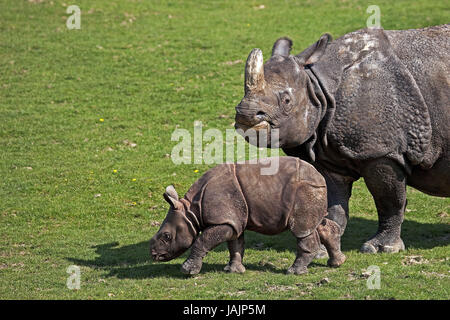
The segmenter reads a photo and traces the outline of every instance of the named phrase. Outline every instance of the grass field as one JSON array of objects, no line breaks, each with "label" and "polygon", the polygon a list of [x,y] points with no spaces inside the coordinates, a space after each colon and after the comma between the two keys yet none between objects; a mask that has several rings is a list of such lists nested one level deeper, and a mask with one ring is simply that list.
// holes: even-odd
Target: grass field
[{"label": "grass field", "polygon": [[[181,196],[211,164],[174,165],[168,156],[176,143],[170,140],[174,128],[185,128],[192,132],[194,120],[202,121],[204,128],[232,129],[235,105],[242,99],[245,58],[253,47],[261,47],[267,59],[274,41],[282,35],[294,39],[294,51],[299,52],[328,31],[336,38],[348,32],[365,27],[368,4],[380,5],[382,26],[386,29],[416,28],[447,23],[450,12],[447,1],[311,1],[120,1],[100,0],[92,1],[0,0],[0,299],[400,299],[450,299],[450,200],[428,196],[412,189],[408,190],[408,208],[402,234],[408,250],[395,254],[364,255],[358,251],[361,244],[376,231],[377,219],[375,207],[363,181],[356,182],[351,200],[349,224],[341,245],[349,260],[339,269],[328,269],[325,260],[316,260],[304,276],[284,275],[295,256],[295,240],[289,233],[271,237],[248,232],[246,236],[245,275],[222,273],[228,257],[226,246],[222,245],[206,256],[201,274],[189,278],[178,272],[185,255],[168,263],[158,264],[149,261],[148,242],[168,210],[162,194],[167,185],[174,184]],[[67,6],[72,4],[81,7],[81,30],[66,29]],[[367,289],[365,270],[373,264],[381,269],[381,289]],[[70,264],[81,267],[81,289],[69,290],[66,286]]]}]

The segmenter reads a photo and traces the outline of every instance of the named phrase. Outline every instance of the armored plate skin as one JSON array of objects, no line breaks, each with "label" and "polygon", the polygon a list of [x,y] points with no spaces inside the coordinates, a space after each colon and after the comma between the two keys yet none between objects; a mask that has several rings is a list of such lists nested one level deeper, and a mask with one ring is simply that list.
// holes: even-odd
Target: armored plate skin
[{"label": "armored plate skin", "polygon": [[294,229],[297,236],[305,236],[310,234],[322,220],[326,213],[326,185],[324,179],[313,166],[297,158],[291,157],[281,157],[270,160],[279,162],[278,174],[270,175],[261,175],[261,168],[266,166],[267,159],[261,159],[255,164],[248,164],[250,162],[221,164],[206,172],[199,180],[195,182],[186,194],[184,198],[188,207],[202,222],[202,227],[221,224],[228,224],[232,226],[236,233],[237,238],[246,229],[269,235],[280,233],[290,227]]}]

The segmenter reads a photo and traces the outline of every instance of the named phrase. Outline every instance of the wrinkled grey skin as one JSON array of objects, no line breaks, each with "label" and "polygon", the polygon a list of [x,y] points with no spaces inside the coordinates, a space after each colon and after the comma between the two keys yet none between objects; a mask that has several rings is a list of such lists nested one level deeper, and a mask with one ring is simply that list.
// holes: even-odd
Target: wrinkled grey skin
[{"label": "wrinkled grey skin", "polygon": [[[244,252],[244,230],[249,230],[273,236],[289,229],[297,240],[297,256],[292,266],[288,269],[288,273],[301,274],[307,272],[307,267],[318,251],[322,241],[330,257],[328,265],[334,267],[341,265],[346,258],[340,250],[340,228],[334,221],[324,218],[327,213],[327,195],[325,179],[309,164],[293,157],[265,158],[251,164],[247,162],[222,164],[208,171],[192,185],[184,197],[180,200],[173,186],[167,187],[164,197],[170,203],[170,209],[158,232],[150,241],[150,253],[155,261],[167,261],[177,257],[191,247],[191,253],[180,269],[187,274],[198,274],[202,266],[202,260],[207,253],[221,243],[227,242],[230,255],[230,260],[224,271],[244,273],[245,269],[242,263]],[[260,175],[261,168],[267,167],[270,158],[280,162],[278,173],[271,175]]]},{"label": "wrinkled grey skin", "polygon": [[407,201],[406,190],[407,185],[434,196],[450,197],[450,28],[448,24],[424,29],[391,31],[380,29],[364,29],[347,34],[333,42],[327,33],[316,43],[297,55],[290,55],[292,41],[286,38],[279,39],[274,45],[271,58],[263,65],[263,58],[260,49],[253,49],[247,60],[245,82],[245,96],[236,108],[236,128],[246,130],[253,127],[258,130],[279,129],[280,145],[287,155],[299,157],[312,163],[325,177],[328,190],[328,216],[339,224],[343,233],[346,227],[348,216],[348,202],[351,195],[352,183],[363,176],[378,209],[379,223],[377,233],[362,245],[361,252],[396,252],[405,248],[400,235]]}]

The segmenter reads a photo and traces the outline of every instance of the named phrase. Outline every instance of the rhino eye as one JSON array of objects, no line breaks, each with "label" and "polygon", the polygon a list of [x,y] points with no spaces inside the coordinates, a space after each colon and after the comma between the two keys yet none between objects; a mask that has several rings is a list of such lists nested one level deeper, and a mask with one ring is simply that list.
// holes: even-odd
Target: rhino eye
[{"label": "rhino eye", "polygon": [[281,102],[283,105],[287,105],[289,104],[291,100],[289,94],[287,93],[282,93],[280,98]]},{"label": "rhino eye", "polygon": [[163,240],[166,241],[170,241],[172,237],[171,238],[171,234],[166,232],[166,233],[163,234]]}]

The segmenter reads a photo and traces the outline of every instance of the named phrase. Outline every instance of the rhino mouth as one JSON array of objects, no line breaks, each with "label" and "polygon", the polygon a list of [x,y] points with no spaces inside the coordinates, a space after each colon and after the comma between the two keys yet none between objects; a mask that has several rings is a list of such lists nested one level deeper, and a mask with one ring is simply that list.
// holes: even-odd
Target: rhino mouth
[{"label": "rhino mouth", "polygon": [[178,257],[182,254],[183,254],[185,250],[180,250],[180,251],[175,253],[171,252],[157,253],[153,253],[151,254],[153,261],[158,262],[165,262],[170,261]]},{"label": "rhino mouth", "polygon": [[236,130],[239,129],[243,130],[245,132],[251,129],[257,131],[264,130],[269,131],[271,127],[271,125],[268,121],[264,120],[252,126],[240,122],[236,122],[235,124],[235,128]]},{"label": "rhino mouth", "polygon": [[236,121],[235,128],[240,135],[249,143],[258,147],[269,147],[273,144],[275,145],[272,140],[273,140],[272,134],[273,124],[265,120],[253,125],[244,124]]},{"label": "rhino mouth", "polygon": [[167,257],[165,256],[167,255],[161,254],[157,255],[152,255],[152,259],[155,261],[162,261],[160,262],[168,261]]},{"label": "rhino mouth", "polygon": [[153,251],[151,254],[151,256],[153,260],[154,261],[159,262],[157,261],[163,262],[171,260],[168,252],[160,252],[160,253]]},{"label": "rhino mouth", "polygon": [[172,260],[167,254],[158,254],[160,255],[156,255],[152,256],[153,260],[153,261],[164,262]]}]

